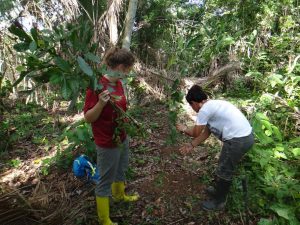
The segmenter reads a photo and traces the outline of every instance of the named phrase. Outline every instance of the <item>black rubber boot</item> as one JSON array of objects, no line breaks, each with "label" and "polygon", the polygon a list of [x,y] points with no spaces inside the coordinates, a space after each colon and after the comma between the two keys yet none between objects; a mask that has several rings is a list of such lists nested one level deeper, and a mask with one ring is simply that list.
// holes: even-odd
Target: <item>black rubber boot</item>
[{"label": "black rubber boot", "polygon": [[216,193],[216,191],[215,187],[211,186],[207,186],[209,187],[205,188],[205,192],[208,196],[209,194],[209,197],[214,197]]},{"label": "black rubber boot", "polygon": [[228,181],[223,179],[219,179],[216,184],[215,192],[212,199],[208,201],[204,201],[202,204],[202,208],[205,210],[210,211],[220,210],[224,209],[225,205],[226,205],[227,195],[229,192],[232,181]]}]

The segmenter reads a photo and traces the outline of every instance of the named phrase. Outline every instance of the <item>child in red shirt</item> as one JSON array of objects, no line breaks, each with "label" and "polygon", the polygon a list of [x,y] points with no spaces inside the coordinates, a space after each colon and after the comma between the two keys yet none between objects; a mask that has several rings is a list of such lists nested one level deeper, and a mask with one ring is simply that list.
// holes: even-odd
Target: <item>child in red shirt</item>
[{"label": "child in red shirt", "polygon": [[134,201],[138,200],[138,195],[129,196],[125,194],[125,172],[128,168],[129,150],[129,146],[127,137],[125,131],[121,131],[117,140],[122,143],[117,143],[115,136],[115,130],[117,126],[117,122],[118,114],[109,102],[110,98],[117,106],[126,111],[126,99],[120,76],[116,74],[125,75],[131,70],[135,60],[131,52],[125,49],[115,47],[115,48],[110,49],[106,55],[105,60],[108,70],[111,70],[113,75],[104,74],[99,82],[103,87],[101,93],[97,94],[89,88],[86,93],[86,97],[84,109],[84,115],[86,122],[91,123],[97,150],[97,164],[101,178],[95,189],[98,216],[100,221],[104,225],[114,225],[109,216],[109,198],[112,194],[113,199],[119,201]]}]

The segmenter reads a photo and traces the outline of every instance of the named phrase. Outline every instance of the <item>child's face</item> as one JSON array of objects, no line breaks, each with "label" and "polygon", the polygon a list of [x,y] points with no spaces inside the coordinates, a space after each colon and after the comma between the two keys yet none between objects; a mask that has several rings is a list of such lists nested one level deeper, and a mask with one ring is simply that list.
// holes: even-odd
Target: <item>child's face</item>
[{"label": "child's face", "polygon": [[112,82],[116,82],[116,81],[125,77],[132,69],[132,67],[128,67],[122,64],[119,65],[114,68],[110,70],[114,71],[111,73],[114,75],[110,75],[110,79]]},{"label": "child's face", "polygon": [[192,103],[190,105],[194,111],[198,113],[199,109],[200,111],[199,103],[192,101]]},{"label": "child's face", "polygon": [[118,71],[124,75],[126,75],[132,70],[132,66],[129,67],[124,65],[125,64],[121,64],[119,65],[114,69],[117,71]]}]

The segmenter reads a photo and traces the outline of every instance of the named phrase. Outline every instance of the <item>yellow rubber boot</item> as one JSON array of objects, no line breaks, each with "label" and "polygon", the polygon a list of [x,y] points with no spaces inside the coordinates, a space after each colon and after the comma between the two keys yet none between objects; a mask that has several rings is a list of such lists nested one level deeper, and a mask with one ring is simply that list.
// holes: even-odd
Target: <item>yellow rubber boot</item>
[{"label": "yellow rubber boot", "polygon": [[115,201],[119,201],[132,202],[137,201],[139,199],[139,195],[138,194],[132,195],[126,195],[125,192],[125,183],[123,182],[115,182],[113,183],[112,184],[112,196]]},{"label": "yellow rubber boot", "polygon": [[101,225],[117,225],[117,223],[113,223],[110,219],[109,214],[109,197],[100,197],[96,196],[97,209],[97,213],[100,221],[101,223]]}]

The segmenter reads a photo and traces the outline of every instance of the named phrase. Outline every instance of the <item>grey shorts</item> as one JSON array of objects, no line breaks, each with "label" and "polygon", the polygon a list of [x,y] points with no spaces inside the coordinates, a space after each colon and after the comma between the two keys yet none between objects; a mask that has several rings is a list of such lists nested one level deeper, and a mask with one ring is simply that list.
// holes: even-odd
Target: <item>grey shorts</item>
[{"label": "grey shorts", "polygon": [[96,147],[97,151],[97,166],[99,170],[100,176],[100,181],[96,185],[95,192],[96,196],[106,197],[111,196],[111,184],[114,182],[125,181],[125,173],[128,168],[129,158],[129,142],[127,138],[120,146],[113,148],[103,148],[98,146]]},{"label": "grey shorts", "polygon": [[245,137],[235,138],[223,142],[223,145],[219,159],[218,166],[216,171],[216,175],[221,178],[227,180],[232,180],[234,173],[235,168],[247,151],[253,146],[254,142],[254,137],[252,133],[250,135]]}]

